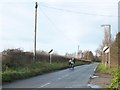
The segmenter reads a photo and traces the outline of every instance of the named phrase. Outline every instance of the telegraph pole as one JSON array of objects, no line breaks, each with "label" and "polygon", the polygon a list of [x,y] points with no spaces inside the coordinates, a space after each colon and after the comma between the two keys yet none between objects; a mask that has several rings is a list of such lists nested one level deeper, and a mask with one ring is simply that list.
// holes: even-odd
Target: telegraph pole
[{"label": "telegraph pole", "polygon": [[36,1],[35,6],[35,24],[34,37],[34,55],[33,59],[36,60],[36,35],[37,23],[37,9],[38,5]]}]

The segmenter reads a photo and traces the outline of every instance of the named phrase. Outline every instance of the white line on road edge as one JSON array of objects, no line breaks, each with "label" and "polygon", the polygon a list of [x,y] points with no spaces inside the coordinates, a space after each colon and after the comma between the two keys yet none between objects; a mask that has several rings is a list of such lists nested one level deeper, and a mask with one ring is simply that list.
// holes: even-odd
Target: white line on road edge
[{"label": "white line on road edge", "polygon": [[67,88],[74,88],[72,87],[64,87]]},{"label": "white line on road edge", "polygon": [[46,86],[50,84],[51,83],[47,83],[41,86],[39,87],[41,88]]},{"label": "white line on road edge", "polygon": [[97,67],[97,65],[94,70],[94,73],[96,71]]}]

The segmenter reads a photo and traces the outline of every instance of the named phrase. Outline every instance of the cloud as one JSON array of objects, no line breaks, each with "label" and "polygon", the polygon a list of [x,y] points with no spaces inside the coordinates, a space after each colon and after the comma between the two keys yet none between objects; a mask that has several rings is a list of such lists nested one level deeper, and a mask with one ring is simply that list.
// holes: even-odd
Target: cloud
[{"label": "cloud", "polygon": [[[115,15],[117,14],[117,10],[113,9],[116,8],[116,4],[112,4],[111,2],[115,2],[110,0],[109,4],[105,3],[103,6],[103,0],[98,3],[97,1],[91,0],[95,2],[93,2],[85,1],[85,2],[78,0],[81,2],[79,4],[76,0],[74,1],[70,0],[68,3],[68,0],[65,1],[61,0],[60,1],[54,0],[50,1],[44,0],[39,1],[38,16],[37,37],[37,49],[45,50],[49,50],[52,48],[56,51],[61,54],[63,54],[67,52],[76,52],[77,50],[77,46],[80,45],[80,49],[83,50],[89,49],[93,51],[97,48],[101,41],[103,37],[103,28],[100,27],[101,24],[109,23],[112,24],[113,28],[116,29],[117,18],[113,17],[108,17],[91,15],[69,12],[62,11],[49,8],[45,7],[42,7],[42,4],[44,4],[50,6],[66,9],[72,10],[78,12],[90,13],[95,14]],[[26,50],[31,50],[33,49],[34,31],[34,4],[33,2],[25,3],[27,2],[23,3],[21,0],[21,3],[19,2],[4,3],[3,5],[6,7],[2,8],[3,12],[1,16],[3,20],[2,19],[3,26],[2,24],[3,29],[2,34],[3,49],[7,48],[11,48],[18,47],[23,48]],[[45,13],[45,14],[39,9],[41,8]],[[109,2],[108,0],[104,2]],[[41,3],[41,2],[45,2],[45,3]],[[46,13],[47,16],[45,16]]]}]

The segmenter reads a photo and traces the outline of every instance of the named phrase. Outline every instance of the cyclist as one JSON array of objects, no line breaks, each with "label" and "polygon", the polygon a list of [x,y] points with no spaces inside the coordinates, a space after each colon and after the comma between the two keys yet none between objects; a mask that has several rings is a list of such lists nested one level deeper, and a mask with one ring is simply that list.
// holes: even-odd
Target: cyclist
[{"label": "cyclist", "polygon": [[70,59],[69,62],[69,66],[73,68],[74,68],[74,65],[75,63],[73,59]]}]

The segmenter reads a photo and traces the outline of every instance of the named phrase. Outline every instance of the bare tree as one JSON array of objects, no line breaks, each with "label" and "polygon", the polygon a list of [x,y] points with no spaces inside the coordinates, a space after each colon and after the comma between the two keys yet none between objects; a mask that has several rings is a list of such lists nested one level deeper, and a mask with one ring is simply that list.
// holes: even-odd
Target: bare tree
[{"label": "bare tree", "polygon": [[[111,36],[110,30],[111,28],[107,26],[105,26],[104,29],[105,29],[104,32],[104,37],[102,41],[101,46],[100,44],[97,50],[96,49],[97,55],[100,55],[101,57],[103,49],[105,46],[108,46],[115,41],[113,39]],[[111,38],[112,38],[112,39],[111,40]]]},{"label": "bare tree", "polygon": [[104,34],[104,36],[103,45],[107,45],[108,46],[110,44],[111,40],[111,35],[110,31],[108,27],[105,27]]},{"label": "bare tree", "polygon": [[72,53],[66,53],[65,56],[71,58],[73,57],[76,58],[76,52]]}]

